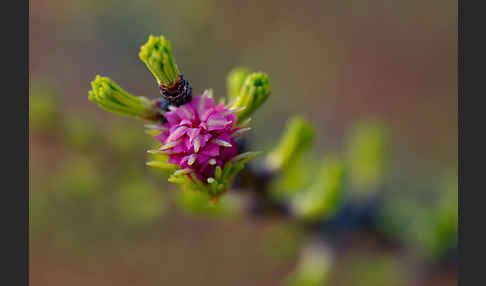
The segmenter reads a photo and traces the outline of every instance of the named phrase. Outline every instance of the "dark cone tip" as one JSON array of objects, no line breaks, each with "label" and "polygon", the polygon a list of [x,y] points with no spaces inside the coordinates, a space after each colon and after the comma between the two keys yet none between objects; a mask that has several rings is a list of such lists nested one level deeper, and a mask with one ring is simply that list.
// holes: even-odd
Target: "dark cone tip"
[{"label": "dark cone tip", "polygon": [[173,105],[177,107],[186,103],[190,102],[192,99],[192,90],[189,82],[185,79],[183,75],[179,75],[178,79],[174,83],[167,85],[160,85],[160,92],[163,98],[165,99],[164,104],[164,109],[168,107],[168,105]]}]

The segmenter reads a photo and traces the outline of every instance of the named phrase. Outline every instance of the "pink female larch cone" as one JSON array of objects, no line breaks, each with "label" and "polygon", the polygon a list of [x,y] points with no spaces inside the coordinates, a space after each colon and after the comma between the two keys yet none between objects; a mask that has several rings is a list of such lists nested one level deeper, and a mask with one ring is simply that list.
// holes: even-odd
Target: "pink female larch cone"
[{"label": "pink female larch cone", "polygon": [[160,126],[162,132],[154,138],[162,143],[160,150],[169,155],[169,163],[178,165],[185,171],[194,173],[198,179],[206,183],[208,178],[214,177],[216,165],[222,167],[231,159],[237,155],[237,148],[234,138],[239,132],[235,133],[239,128],[233,128],[236,121],[236,116],[234,110],[230,110],[222,104],[215,105],[214,100],[209,96],[207,90],[203,95],[194,97],[191,102],[185,104],[178,107],[170,107],[170,111],[164,114],[168,122]]}]

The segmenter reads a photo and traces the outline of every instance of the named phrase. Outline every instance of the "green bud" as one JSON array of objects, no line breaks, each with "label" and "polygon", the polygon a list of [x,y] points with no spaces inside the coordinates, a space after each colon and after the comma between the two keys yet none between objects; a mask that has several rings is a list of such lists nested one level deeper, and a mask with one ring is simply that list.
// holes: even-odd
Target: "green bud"
[{"label": "green bud", "polygon": [[250,74],[250,70],[246,68],[242,67],[238,67],[233,69],[229,72],[226,83],[227,89],[227,97],[230,102],[235,99],[239,96],[246,78]]},{"label": "green bud", "polygon": [[309,220],[315,220],[332,216],[339,207],[343,188],[344,170],[342,162],[336,157],[332,156],[324,159],[318,172],[315,176],[314,182],[310,186],[309,188],[298,194],[292,202],[292,207],[297,216]]},{"label": "green bud", "polygon": [[150,35],[146,44],[141,47],[139,55],[140,59],[145,63],[148,68],[153,74],[157,80],[159,85],[167,85],[176,82],[180,73],[176,64],[172,51],[170,42],[163,36],[157,37]]},{"label": "green bud", "polygon": [[102,108],[110,112],[125,116],[139,118],[156,121],[157,117],[157,113],[154,108],[150,100],[144,97],[137,97],[130,94],[124,90],[112,80],[107,77],[104,77],[97,75],[95,79],[91,83],[92,89],[89,93],[89,99],[100,106]]},{"label": "green bud", "polygon": [[290,119],[285,132],[276,148],[268,155],[266,162],[268,167],[273,170],[280,170],[285,168],[299,159],[301,155],[311,147],[315,136],[314,128],[304,119],[300,116],[295,116]]},{"label": "green bud", "polygon": [[237,124],[242,122],[249,117],[266,101],[270,94],[270,82],[268,77],[265,73],[257,72],[258,73],[253,73],[247,76],[244,82],[239,95],[231,107],[233,109],[241,109],[236,112],[237,118]]}]

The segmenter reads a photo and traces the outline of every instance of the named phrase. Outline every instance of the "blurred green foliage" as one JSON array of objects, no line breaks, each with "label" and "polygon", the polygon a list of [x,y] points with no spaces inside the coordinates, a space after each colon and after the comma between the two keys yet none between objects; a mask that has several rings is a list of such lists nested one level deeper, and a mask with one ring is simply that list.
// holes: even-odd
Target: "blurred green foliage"
[{"label": "blurred green foliage", "polygon": [[305,232],[297,224],[282,222],[270,226],[264,233],[263,246],[263,250],[265,254],[275,259],[276,262],[285,261],[297,257],[299,251],[305,239]]},{"label": "blurred green foliage", "polygon": [[[390,255],[379,255],[361,254],[344,265],[342,269],[337,270],[338,273],[333,273],[332,277],[329,282],[337,284],[338,280],[340,285],[380,286],[387,286],[392,285],[401,286],[410,285],[407,279],[409,279],[405,270],[405,265],[399,261],[399,259]],[[335,274],[340,274],[337,278]]]},{"label": "blurred green foliage", "polygon": [[77,157],[63,162],[56,175],[57,176],[50,177],[54,192],[58,192],[59,198],[75,200],[83,200],[92,199],[98,192],[102,191],[102,176],[100,176],[101,170],[99,164],[96,164],[96,160],[92,160],[84,157]]},{"label": "blurred green foliage", "polygon": [[312,245],[312,244],[303,250],[299,259],[296,270],[284,280],[284,285],[289,286],[320,286],[325,285],[329,278],[330,271],[332,267],[332,255],[327,247],[323,245]]},{"label": "blurred green foliage", "polygon": [[118,118],[114,118],[106,129],[103,137],[111,148],[112,151],[118,156],[127,157],[131,157],[135,154],[134,150],[136,150],[142,146],[142,150],[147,149],[150,143],[154,141],[144,133],[139,123],[135,121]]},{"label": "blurred green foliage", "polygon": [[315,134],[314,129],[302,116],[298,115],[292,117],[288,122],[284,134],[278,142],[276,148],[267,156],[267,160],[266,162],[269,167],[274,170],[282,170],[295,163],[311,146],[314,140]]},{"label": "blurred green foliage", "polygon": [[240,207],[237,198],[230,195],[226,195],[222,197],[216,202],[208,200],[208,197],[204,193],[195,191],[187,190],[178,190],[177,195],[177,201],[182,210],[190,214],[196,215],[200,215],[212,217],[230,217],[236,215]]},{"label": "blurred green foliage", "polygon": [[431,258],[436,258],[446,255],[457,246],[458,216],[458,191],[457,178],[445,178],[439,187],[437,203],[436,201],[430,208],[425,211],[424,219],[416,221],[412,228],[411,239],[418,249],[418,250]]},{"label": "blurred green foliage", "polygon": [[289,201],[295,214],[300,218],[313,221],[323,219],[330,219],[335,212],[339,210],[342,202],[346,199],[350,199],[368,197],[382,190],[386,174],[386,163],[388,159],[388,138],[386,128],[378,121],[367,120],[358,123],[353,126],[347,139],[344,154],[332,153],[327,154],[324,159],[318,160],[315,155],[306,152],[311,148],[314,135],[313,127],[300,116],[295,116],[288,123],[284,134],[276,147],[267,157],[266,163],[271,169],[280,171],[271,186],[271,194],[275,199]]},{"label": "blurred green foliage", "polygon": [[346,154],[346,165],[350,182],[350,188],[354,197],[366,197],[380,190],[383,186],[386,174],[387,162],[389,155],[389,141],[386,127],[378,121],[367,120],[358,123],[354,125],[349,133],[346,143],[345,156]]},{"label": "blurred green foliage", "polygon": [[91,116],[88,113],[84,114],[80,114],[76,112],[66,112],[63,117],[61,123],[63,126],[62,130],[59,131],[62,132],[62,137],[66,144],[71,150],[79,152],[96,152],[92,146],[98,146],[102,144],[104,138],[100,135],[102,131],[99,125],[94,124],[89,122],[86,118]]},{"label": "blurred green foliage", "polygon": [[[386,196],[384,210],[381,219],[384,231],[389,235],[413,247],[417,253],[424,258],[430,261],[439,259],[450,254],[457,246],[458,216],[458,194],[457,175],[445,176],[441,182],[427,186],[419,186],[409,185],[396,191],[392,192]],[[421,196],[424,192],[423,188],[427,188],[429,197]]]},{"label": "blurred green foliage", "polygon": [[309,186],[314,176],[314,172],[319,163],[318,159],[310,154],[304,154],[300,158],[296,158],[293,163],[286,168],[281,170],[279,174],[272,183],[270,196],[277,200],[289,200],[301,191]]},{"label": "blurred green foliage", "polygon": [[142,223],[151,222],[160,218],[166,210],[166,203],[164,200],[164,195],[163,191],[155,186],[152,182],[148,181],[141,176],[137,180],[129,177],[130,180],[126,180],[121,183],[118,197],[118,201],[121,219],[130,224],[138,225]]},{"label": "blurred green foliage", "polygon": [[344,188],[344,168],[343,164],[336,155],[327,155],[329,156],[323,159],[321,165],[316,174],[313,175],[314,179],[310,186],[297,194],[296,197],[292,202],[292,206],[297,217],[312,221],[324,218],[330,218],[339,208],[342,200]]},{"label": "blurred green foliage", "polygon": [[59,99],[56,95],[55,91],[52,86],[47,84],[32,83],[29,92],[29,125],[32,130],[36,132],[45,132],[50,130],[55,127],[59,118]]}]

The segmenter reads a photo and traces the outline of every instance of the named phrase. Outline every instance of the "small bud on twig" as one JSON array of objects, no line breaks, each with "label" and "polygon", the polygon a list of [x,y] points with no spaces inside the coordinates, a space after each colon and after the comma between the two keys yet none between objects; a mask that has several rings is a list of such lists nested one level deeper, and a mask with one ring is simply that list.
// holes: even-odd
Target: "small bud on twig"
[{"label": "small bud on twig", "polygon": [[98,76],[91,83],[92,89],[89,93],[89,99],[97,104],[102,108],[106,110],[120,115],[144,119],[154,121],[159,121],[162,115],[154,109],[152,102],[148,98],[133,96],[124,90],[112,80],[107,77]]},{"label": "small bud on twig", "polygon": [[153,74],[159,85],[161,94],[165,101],[161,103],[161,108],[167,111],[169,105],[179,106],[192,100],[192,90],[189,83],[180,72],[175,62],[170,43],[164,36],[156,37],[150,35],[147,43],[141,47],[139,55],[140,59],[145,63],[148,68]]},{"label": "small bud on twig", "polygon": [[243,122],[253,114],[267,99],[270,95],[270,82],[268,77],[265,73],[257,72],[258,73],[253,73],[247,76],[244,82],[240,92],[238,96],[235,100],[231,107],[233,109],[243,107],[245,108],[237,112],[236,111],[237,119],[237,124]]},{"label": "small bud on twig", "polygon": [[140,59],[145,63],[148,68],[153,74],[157,80],[159,84],[171,84],[175,82],[180,73],[175,62],[174,56],[173,56],[170,42],[163,37],[164,36],[157,37],[150,35],[147,43],[141,47],[139,55]]},{"label": "small bud on twig", "polygon": [[231,101],[235,99],[239,96],[246,78],[250,74],[250,70],[246,68],[240,67],[238,67],[233,69],[229,72],[226,83],[227,87],[227,97],[229,101]]}]

